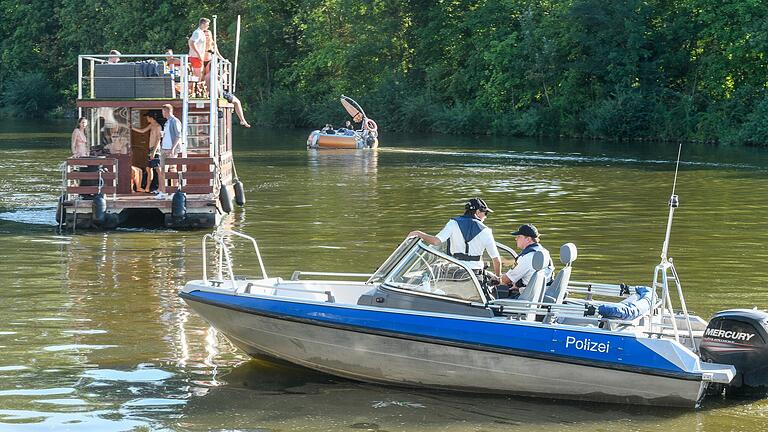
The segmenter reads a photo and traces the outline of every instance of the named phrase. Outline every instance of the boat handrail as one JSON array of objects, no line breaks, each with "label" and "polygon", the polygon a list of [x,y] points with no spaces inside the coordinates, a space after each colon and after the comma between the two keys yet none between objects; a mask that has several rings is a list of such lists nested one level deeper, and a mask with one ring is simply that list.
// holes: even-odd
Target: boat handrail
[{"label": "boat handrail", "polygon": [[614,297],[625,297],[632,294],[631,293],[628,286],[624,284],[613,284],[593,282],[569,281],[567,289],[569,292],[587,295],[587,299],[590,300],[592,295],[596,295]]},{"label": "boat handrail", "polygon": [[301,275],[324,276],[349,277],[362,277],[369,278],[374,274],[370,273],[358,273],[336,272],[323,272],[305,271],[295,270],[290,279],[292,281],[296,281],[300,280]]},{"label": "boat handrail", "polygon": [[206,240],[211,239],[221,248],[222,252],[219,256],[217,269],[219,278],[223,280],[223,269],[225,262],[229,274],[229,278],[232,283],[233,289],[236,289],[236,278],[233,269],[231,256],[229,248],[224,242],[224,235],[234,235],[250,241],[254,248],[260,266],[261,274],[263,279],[269,279],[264,266],[262,258],[256,240],[252,237],[242,233],[230,230],[219,230],[213,233],[204,234],[202,241],[203,267],[203,281],[208,283],[207,266],[208,257],[207,253]]},{"label": "boat handrail", "polygon": [[513,299],[496,299],[489,302],[490,305],[499,305],[504,307],[504,311],[510,310],[523,309],[527,312],[531,312],[530,308],[533,306],[537,307],[548,312],[556,311],[557,312],[577,312],[583,315],[584,313],[590,305],[554,303],[538,302],[517,300]]}]

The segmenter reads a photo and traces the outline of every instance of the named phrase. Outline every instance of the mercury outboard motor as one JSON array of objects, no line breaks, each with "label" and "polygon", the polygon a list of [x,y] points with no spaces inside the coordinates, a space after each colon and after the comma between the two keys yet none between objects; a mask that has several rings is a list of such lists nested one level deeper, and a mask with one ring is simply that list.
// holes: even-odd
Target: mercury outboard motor
[{"label": "mercury outboard motor", "polygon": [[736,369],[737,373],[732,382],[725,387],[726,395],[737,396],[762,396],[768,394],[768,313],[755,309],[732,309],[716,313],[709,322],[700,345],[701,358],[705,361],[716,363],[733,365]]}]

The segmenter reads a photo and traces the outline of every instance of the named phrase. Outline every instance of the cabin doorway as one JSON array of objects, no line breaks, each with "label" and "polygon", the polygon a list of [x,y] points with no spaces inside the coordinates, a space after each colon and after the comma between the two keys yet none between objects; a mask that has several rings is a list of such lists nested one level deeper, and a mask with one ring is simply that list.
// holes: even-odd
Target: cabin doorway
[{"label": "cabin doorway", "polygon": [[159,165],[159,155],[149,154],[156,144],[150,141],[152,134],[149,128],[151,121],[148,117],[149,116],[162,127],[165,121],[163,117],[161,109],[131,109],[131,123],[133,127],[131,131],[131,154],[132,166],[141,169],[141,178],[140,187],[143,189],[156,190],[158,186],[157,172],[149,169],[156,169],[152,165]]}]

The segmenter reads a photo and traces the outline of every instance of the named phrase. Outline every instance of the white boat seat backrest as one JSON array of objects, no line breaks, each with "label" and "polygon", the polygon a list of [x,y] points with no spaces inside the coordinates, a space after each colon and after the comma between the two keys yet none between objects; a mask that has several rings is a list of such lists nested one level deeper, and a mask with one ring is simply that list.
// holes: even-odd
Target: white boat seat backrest
[{"label": "white boat seat backrest", "polygon": [[560,259],[564,266],[557,274],[552,284],[548,286],[544,294],[543,302],[559,304],[563,302],[572,271],[572,264],[576,259],[578,255],[576,246],[572,243],[566,243],[560,247]]},{"label": "white boat seat backrest", "polygon": [[540,251],[534,253],[532,260],[532,265],[534,272],[525,288],[518,298],[517,300],[533,302],[541,302],[541,298],[543,293],[544,279],[544,273],[542,270],[546,264],[546,257],[544,253]]}]

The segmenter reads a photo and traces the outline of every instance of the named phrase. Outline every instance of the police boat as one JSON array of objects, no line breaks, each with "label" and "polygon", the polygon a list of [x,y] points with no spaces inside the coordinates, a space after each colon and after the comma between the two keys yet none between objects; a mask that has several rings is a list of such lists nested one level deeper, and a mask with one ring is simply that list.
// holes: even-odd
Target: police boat
[{"label": "police boat", "polygon": [[[218,231],[203,238],[203,256],[215,256],[215,273],[210,276],[204,259],[202,279],[187,282],[180,295],[190,307],[247,354],[256,357],[277,359],[342,377],[369,382],[460,391],[509,394],[590,401],[688,407],[697,407],[705,394],[741,394],[748,390],[765,394],[768,372],[765,366],[768,355],[768,313],[756,310],[731,310],[720,312],[709,322],[688,313],[681,295],[675,309],[671,299],[681,292],[674,266],[666,258],[657,266],[652,287],[642,287],[570,281],[571,264],[578,256],[574,244],[564,244],[559,253],[564,266],[550,286],[544,286],[544,255],[539,251],[534,259],[535,274],[519,299],[494,299],[491,288],[458,260],[414,238],[405,239],[374,274],[296,272],[288,279],[267,276],[256,240],[238,232]],[[257,278],[235,275],[230,246],[237,237],[252,243],[262,274]],[[615,302],[596,300],[617,297]],[[205,250],[212,243],[216,251]]]},{"label": "police boat", "polygon": [[[768,388],[768,313],[755,309],[733,309],[716,313],[709,322],[687,311],[678,273],[667,253],[673,214],[679,200],[672,190],[666,236],[650,287],[569,280],[578,249],[570,242],[559,248],[563,267],[549,286],[544,284],[545,255],[539,251],[533,256],[534,275],[518,299],[495,298],[498,291],[455,258],[413,237],[404,240],[373,274],[305,272],[297,271],[288,279],[268,277],[256,240],[242,233],[221,230],[204,236],[202,278],[188,282],[179,294],[187,304],[238,347],[251,356],[277,359],[342,377],[368,382],[458,391],[507,394],[588,401],[686,407],[697,407],[706,395],[765,395]],[[231,247],[244,241],[252,244],[261,272],[260,278],[235,275]],[[515,260],[514,250],[498,243],[504,259]],[[215,260],[215,273],[208,275],[208,255]]]}]

